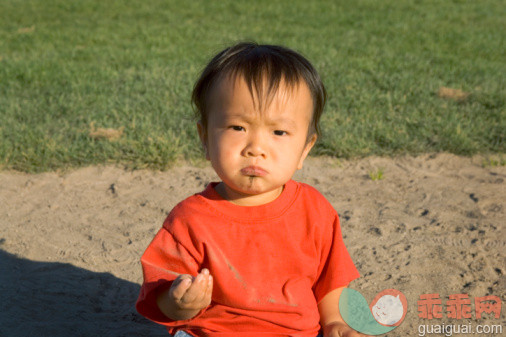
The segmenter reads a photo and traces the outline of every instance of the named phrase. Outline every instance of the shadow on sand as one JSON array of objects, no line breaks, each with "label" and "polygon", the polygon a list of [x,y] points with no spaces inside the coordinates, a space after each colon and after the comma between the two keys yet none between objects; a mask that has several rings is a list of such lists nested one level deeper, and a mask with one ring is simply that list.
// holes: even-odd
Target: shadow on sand
[{"label": "shadow on sand", "polygon": [[36,262],[17,257],[0,249],[0,336],[18,337],[25,336],[57,337],[82,336],[169,336],[164,328],[141,317],[135,311],[134,304],[140,289],[139,285],[116,277],[108,273],[97,273],[62,263]]}]

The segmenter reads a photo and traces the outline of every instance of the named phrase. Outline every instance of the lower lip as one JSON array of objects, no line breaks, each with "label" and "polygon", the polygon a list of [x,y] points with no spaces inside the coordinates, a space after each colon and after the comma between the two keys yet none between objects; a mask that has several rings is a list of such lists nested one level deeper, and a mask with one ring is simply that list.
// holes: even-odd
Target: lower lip
[{"label": "lower lip", "polygon": [[257,176],[262,177],[260,176],[265,176],[268,172],[261,168],[257,167],[246,167],[240,170],[243,175],[250,176]]}]

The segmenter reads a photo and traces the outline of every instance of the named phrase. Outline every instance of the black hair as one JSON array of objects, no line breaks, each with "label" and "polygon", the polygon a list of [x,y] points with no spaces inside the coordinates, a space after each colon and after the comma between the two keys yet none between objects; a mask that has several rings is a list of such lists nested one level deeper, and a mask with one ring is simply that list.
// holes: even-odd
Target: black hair
[{"label": "black hair", "polygon": [[326,91],[319,75],[309,61],[300,54],[286,47],[273,45],[262,45],[252,42],[242,42],[225,49],[216,55],[208,64],[195,84],[192,95],[192,102],[196,108],[196,114],[205,129],[207,128],[209,105],[209,95],[214,86],[224,77],[242,75],[252,94],[254,89],[261,104],[262,99],[267,103],[277,91],[282,80],[290,88],[296,87],[302,80],[306,83],[310,91],[313,102],[313,111],[307,139],[314,134],[320,136],[319,122],[326,100]]}]

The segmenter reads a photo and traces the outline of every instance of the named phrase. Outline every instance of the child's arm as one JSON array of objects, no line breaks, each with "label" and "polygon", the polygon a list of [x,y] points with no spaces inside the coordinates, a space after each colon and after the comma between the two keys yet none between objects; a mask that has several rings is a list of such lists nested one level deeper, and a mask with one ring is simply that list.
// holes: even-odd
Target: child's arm
[{"label": "child's arm", "polygon": [[339,311],[339,299],[342,292],[345,287],[341,287],[330,292],[319,302],[318,307],[320,314],[320,322],[324,331],[324,337],[355,337],[366,336],[351,328],[345,323]]},{"label": "child's arm", "polygon": [[178,276],[174,281],[169,289],[159,294],[157,298],[157,303],[162,313],[173,320],[184,320],[193,318],[203,309],[207,307],[211,302],[213,283],[212,277],[207,269],[203,269],[195,278],[186,274]]}]

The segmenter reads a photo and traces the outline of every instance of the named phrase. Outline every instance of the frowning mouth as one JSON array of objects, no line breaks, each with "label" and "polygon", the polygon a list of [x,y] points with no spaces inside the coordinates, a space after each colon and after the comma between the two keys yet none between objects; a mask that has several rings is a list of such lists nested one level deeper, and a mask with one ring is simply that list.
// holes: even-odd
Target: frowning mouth
[{"label": "frowning mouth", "polygon": [[249,167],[242,168],[241,171],[242,174],[247,176],[254,177],[260,177],[264,176],[269,173],[268,172],[262,168],[258,166],[247,166]]}]

